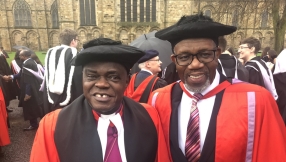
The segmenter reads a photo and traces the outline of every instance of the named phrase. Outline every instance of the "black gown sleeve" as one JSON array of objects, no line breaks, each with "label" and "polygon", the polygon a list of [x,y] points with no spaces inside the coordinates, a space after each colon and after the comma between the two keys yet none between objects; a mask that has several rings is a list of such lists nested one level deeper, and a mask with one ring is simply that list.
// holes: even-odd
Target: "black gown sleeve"
[{"label": "black gown sleeve", "polygon": [[159,88],[166,87],[164,86],[168,85],[166,81],[160,78],[159,78],[155,84],[153,88],[153,91]]}]

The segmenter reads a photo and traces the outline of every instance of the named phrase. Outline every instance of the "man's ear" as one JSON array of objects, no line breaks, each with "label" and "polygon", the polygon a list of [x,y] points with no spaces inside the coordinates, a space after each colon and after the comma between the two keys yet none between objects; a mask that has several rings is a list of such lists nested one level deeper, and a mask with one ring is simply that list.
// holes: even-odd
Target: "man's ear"
[{"label": "man's ear", "polygon": [[175,53],[174,55],[173,53],[170,57],[172,61],[172,62],[176,63]]},{"label": "man's ear", "polygon": [[255,47],[252,47],[250,48],[253,53],[255,52]]}]

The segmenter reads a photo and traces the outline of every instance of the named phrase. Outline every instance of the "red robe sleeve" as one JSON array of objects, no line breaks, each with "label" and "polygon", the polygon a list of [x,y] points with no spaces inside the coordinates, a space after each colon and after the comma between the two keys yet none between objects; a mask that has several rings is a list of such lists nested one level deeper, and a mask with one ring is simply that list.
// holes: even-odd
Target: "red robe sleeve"
[{"label": "red robe sleeve", "polygon": [[54,140],[54,136],[55,128],[58,116],[60,109],[58,109],[46,115],[41,121],[35,137],[34,142],[32,148],[30,159],[30,162],[60,162],[55,144]]},{"label": "red robe sleeve", "polygon": [[171,162],[171,156],[169,155],[167,147],[164,136],[163,131],[160,120],[159,116],[156,109],[151,106],[147,104],[141,103],[145,108],[149,114],[152,119],[157,130],[158,139],[158,143],[157,154],[156,162]]},{"label": "red robe sleeve", "polygon": [[10,140],[9,135],[7,124],[7,114],[5,102],[3,94],[1,88],[0,89],[0,146],[4,146],[10,144]]}]

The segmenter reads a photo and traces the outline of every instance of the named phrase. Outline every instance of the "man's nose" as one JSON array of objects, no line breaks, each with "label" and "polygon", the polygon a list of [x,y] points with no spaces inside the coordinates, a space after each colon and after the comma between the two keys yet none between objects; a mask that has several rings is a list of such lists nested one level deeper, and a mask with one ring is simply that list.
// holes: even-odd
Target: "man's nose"
[{"label": "man's nose", "polygon": [[203,67],[204,65],[204,63],[202,63],[196,58],[198,57],[194,57],[191,63],[191,64],[188,65],[188,68],[191,69],[199,69]]},{"label": "man's nose", "polygon": [[109,85],[107,79],[105,77],[101,77],[95,82],[95,86],[99,87],[100,88],[105,88],[109,87]]}]

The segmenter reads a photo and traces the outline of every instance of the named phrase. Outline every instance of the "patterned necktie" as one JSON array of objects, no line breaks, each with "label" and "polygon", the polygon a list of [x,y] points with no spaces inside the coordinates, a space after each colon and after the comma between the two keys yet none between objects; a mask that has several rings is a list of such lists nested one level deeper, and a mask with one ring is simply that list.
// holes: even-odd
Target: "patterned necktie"
[{"label": "patterned necktie", "polygon": [[189,162],[195,162],[199,161],[200,155],[200,141],[199,122],[199,112],[197,107],[197,103],[203,96],[203,95],[199,93],[195,93],[193,96],[192,104],[191,109],[190,118],[188,124],[185,149],[185,154],[188,161]]}]

